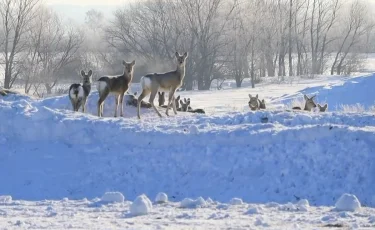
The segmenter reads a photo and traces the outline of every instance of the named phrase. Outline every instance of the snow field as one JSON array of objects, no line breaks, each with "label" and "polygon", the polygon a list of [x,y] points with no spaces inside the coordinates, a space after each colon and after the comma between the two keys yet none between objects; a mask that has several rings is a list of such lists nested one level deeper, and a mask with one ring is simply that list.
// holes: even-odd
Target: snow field
[{"label": "snow field", "polygon": [[[209,202],[200,197],[196,201],[187,198],[179,202],[172,202],[152,205],[149,199],[144,194],[139,196],[132,202],[126,201],[119,203],[109,203],[99,207],[94,205],[98,199],[89,200],[85,199],[79,200],[58,200],[30,201],[14,200],[6,205],[0,205],[0,225],[5,228],[11,229],[19,227],[25,228],[50,229],[122,229],[126,228],[147,229],[224,229],[228,228],[243,229],[324,229],[330,226],[341,226],[345,229],[371,229],[375,227],[375,218],[373,209],[363,207],[352,212],[340,211],[332,207],[311,207],[307,210],[289,209],[285,208],[286,205],[275,203],[231,205],[218,202]],[[299,202],[287,204],[289,207],[308,206],[308,200],[300,200]],[[182,204],[192,202],[196,205],[183,206]],[[343,194],[349,196],[353,195]]]},{"label": "snow field", "polygon": [[[373,113],[355,111],[351,113],[338,111],[331,104],[352,106],[351,102],[361,103],[366,111],[374,102],[368,87],[359,86],[371,84],[375,76],[331,80],[331,82],[315,80],[310,89],[301,89],[303,84],[292,87],[294,91],[285,92],[286,85],[274,86],[263,86],[256,89],[226,90],[215,92],[201,92],[189,95],[185,92],[178,93],[193,100],[192,108],[203,108],[208,111],[207,115],[183,113],[160,120],[152,109],[142,109],[142,122],[135,119],[136,109],[125,105],[125,118],[112,118],[114,111],[114,98],[109,98],[105,105],[105,118],[96,118],[96,91],[90,96],[88,107],[89,114],[73,113],[67,96],[36,100],[22,95],[10,95],[0,99],[0,174],[9,176],[0,177],[0,194],[11,194],[0,198],[0,226],[31,228],[124,228],[138,226],[142,229],[151,227],[167,229],[203,227],[204,229],[235,228],[319,229],[327,225],[342,224],[345,228],[374,228],[375,218],[371,207],[375,207],[374,177],[375,167],[375,121]],[[302,93],[312,94],[318,92],[317,100],[330,102],[329,113],[289,112],[284,109],[292,101],[302,97]],[[260,97],[266,99],[268,110],[251,112],[247,108],[248,93],[255,94],[259,90],[264,94]],[[154,205],[147,197],[156,197]],[[135,202],[125,201],[124,195]],[[102,199],[94,198],[103,193]],[[228,102],[230,106],[222,106]]]}]

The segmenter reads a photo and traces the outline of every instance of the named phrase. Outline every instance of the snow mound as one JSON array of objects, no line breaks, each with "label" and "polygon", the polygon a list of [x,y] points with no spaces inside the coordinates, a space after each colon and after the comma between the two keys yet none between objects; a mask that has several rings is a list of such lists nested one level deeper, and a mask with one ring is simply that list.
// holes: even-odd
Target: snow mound
[{"label": "snow mound", "polygon": [[360,209],[361,207],[361,205],[358,199],[355,195],[345,193],[339,198],[335,205],[335,209],[338,211],[349,211],[354,212]]},{"label": "snow mound", "polygon": [[0,204],[5,204],[13,202],[12,201],[12,197],[8,195],[4,196],[0,196]]},{"label": "snow mound", "polygon": [[107,192],[102,196],[100,201],[106,203],[123,203],[125,199],[124,195],[120,192]]},{"label": "snow mound", "polygon": [[301,211],[305,212],[308,211],[309,205],[308,201],[306,200],[301,200],[296,204],[290,203],[290,202],[286,204],[282,205],[281,205],[277,208],[281,211],[286,211],[297,212]]},{"label": "snow mound", "polygon": [[242,199],[238,198],[233,198],[230,200],[230,204],[233,205],[242,205],[243,203]]},{"label": "snow mound", "polygon": [[207,202],[201,197],[199,197],[195,200],[188,198],[183,199],[180,203],[180,207],[183,208],[200,208],[205,207],[207,206]]},{"label": "snow mound", "polygon": [[155,199],[155,202],[158,203],[167,203],[168,201],[168,197],[166,193],[165,193],[159,192],[161,193],[158,193]]},{"label": "snow mound", "polygon": [[251,207],[251,209],[250,207],[246,213],[247,214],[249,215],[258,214],[260,213],[261,209],[257,207]]},{"label": "snow mound", "polygon": [[145,215],[147,215],[150,211],[151,213],[152,207],[153,207],[151,202],[147,196],[143,194],[143,195],[138,196],[131,205],[130,208],[130,214],[134,216]]}]

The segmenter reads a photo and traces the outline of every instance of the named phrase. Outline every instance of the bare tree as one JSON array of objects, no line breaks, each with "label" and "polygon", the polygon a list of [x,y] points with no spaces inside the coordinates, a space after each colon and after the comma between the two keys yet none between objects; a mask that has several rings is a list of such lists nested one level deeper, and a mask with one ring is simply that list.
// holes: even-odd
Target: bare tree
[{"label": "bare tree", "polygon": [[355,0],[351,5],[349,11],[348,16],[343,18],[342,21],[346,23],[340,25],[343,29],[338,32],[344,35],[342,39],[339,39],[339,44],[331,69],[331,75],[333,75],[336,68],[337,74],[341,74],[344,63],[349,52],[353,51],[353,47],[359,42],[362,37],[366,35],[369,30],[372,30],[374,23],[370,21],[366,9],[366,5],[362,4],[359,0]]},{"label": "bare tree", "polygon": [[39,89],[40,85],[44,85],[48,94],[52,93],[53,86],[55,87],[62,75],[64,68],[73,61],[77,52],[83,41],[83,36],[82,32],[73,27],[68,27],[64,26],[61,18],[54,12],[50,9],[41,6],[37,12],[37,16],[34,21],[34,25],[33,29],[29,34],[29,45],[27,57],[23,63],[24,65],[23,72],[26,77],[25,90],[28,93],[31,87],[30,84],[34,84],[34,88],[35,90]]},{"label": "bare tree", "polygon": [[34,10],[39,2],[39,0],[2,0],[0,3],[0,11],[2,27],[3,27],[4,36],[2,44],[2,51],[4,58],[5,65],[4,82],[4,88],[11,88],[19,73],[15,71],[19,56],[26,49],[25,42],[25,35],[28,30],[32,28],[29,27],[29,22],[33,19],[34,15]]}]

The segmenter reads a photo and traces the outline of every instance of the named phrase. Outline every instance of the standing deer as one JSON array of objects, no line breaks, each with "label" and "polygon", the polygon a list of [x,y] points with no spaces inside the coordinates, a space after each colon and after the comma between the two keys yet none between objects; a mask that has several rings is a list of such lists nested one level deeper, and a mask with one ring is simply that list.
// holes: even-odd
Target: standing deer
[{"label": "standing deer", "polygon": [[[144,98],[151,93],[149,100],[150,103],[159,117],[163,117],[162,116],[154,104],[154,100],[156,95],[160,88],[164,90],[169,90],[169,98],[166,111],[166,115],[169,116],[168,112],[171,104],[172,104],[174,113],[177,114],[176,108],[175,97],[174,95],[177,89],[182,85],[185,75],[185,68],[186,60],[188,56],[187,51],[181,56],[177,51],[175,54],[177,61],[177,70],[158,74],[159,73],[149,74],[145,75],[147,76],[142,77],[140,82],[143,90],[141,94],[138,99],[139,103]],[[140,120],[140,104],[138,103],[137,115]]]},{"label": "standing deer", "polygon": [[82,80],[83,78],[83,82],[82,84],[76,83],[72,84],[69,89],[69,98],[71,102],[73,109],[73,111],[78,111],[81,106],[82,106],[82,112],[85,113],[86,109],[86,105],[88,97],[91,91],[92,75],[92,70],[89,70],[87,75],[83,69],[81,72]]},{"label": "standing deer", "polygon": [[99,94],[98,107],[98,116],[101,117],[103,116],[104,101],[110,93],[115,94],[115,110],[114,117],[117,117],[118,105],[121,104],[121,109],[120,116],[123,117],[123,101],[124,95],[128,90],[130,86],[133,76],[134,69],[135,63],[135,59],[133,62],[129,63],[123,60],[124,70],[123,74],[118,76],[105,76],[101,77],[98,81],[98,90]]},{"label": "standing deer", "polygon": [[[317,96],[315,95],[310,98],[308,96],[304,95],[305,103],[305,105],[304,110],[307,111],[312,111],[310,110],[317,107],[317,106],[315,102],[314,103],[314,98]],[[294,110],[301,110],[301,107],[297,106],[292,108]]]}]

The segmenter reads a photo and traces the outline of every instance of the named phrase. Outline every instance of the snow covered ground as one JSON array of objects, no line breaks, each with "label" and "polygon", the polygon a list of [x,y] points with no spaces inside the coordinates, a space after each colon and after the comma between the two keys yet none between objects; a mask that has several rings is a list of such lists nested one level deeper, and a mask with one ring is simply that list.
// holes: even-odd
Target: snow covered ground
[{"label": "snow covered ground", "polygon": [[[302,206],[290,203],[284,205],[275,203],[233,205],[216,202],[210,202],[201,207],[191,208],[182,208],[180,203],[173,202],[161,204],[154,204],[150,212],[146,215],[134,216],[129,212],[132,202],[128,201],[103,205],[96,200],[89,200],[85,199],[77,200],[62,199],[53,201],[48,200],[42,201],[16,201],[0,206],[0,223],[1,229],[290,229],[297,230],[320,229],[373,229],[375,225],[375,214],[373,209],[363,207],[359,212],[336,211],[331,207],[318,207]],[[342,226],[338,228],[334,226]]]},{"label": "snow covered ground", "polygon": [[[0,195],[10,195],[15,200],[0,202],[0,228],[32,228],[61,229],[65,228],[104,229],[128,228],[141,229],[156,228],[167,229],[186,228],[212,229],[221,228],[244,229],[321,229],[324,225],[342,223],[349,228],[374,229],[375,213],[375,149],[375,118],[373,112],[357,113],[342,112],[337,105],[350,105],[359,103],[368,108],[375,103],[375,95],[370,88],[374,84],[375,75],[348,78],[336,77],[323,77],[287,84],[271,85],[266,83],[254,89],[248,88],[201,92],[177,92],[183,97],[191,98],[193,108],[205,108],[207,115],[183,113],[160,120],[151,109],[142,109],[142,121],[136,120],[134,107],[124,107],[126,118],[113,118],[114,98],[109,98],[105,105],[105,119],[95,117],[97,96],[96,91],[90,96],[88,107],[89,114],[73,113],[67,96],[54,97],[42,100],[16,95],[0,97],[0,176]],[[302,93],[317,94],[317,102],[327,101],[330,105],[328,113],[289,112],[285,110],[292,101],[302,97]],[[131,201],[143,193],[152,199],[160,192],[165,192],[170,202],[165,204],[154,204],[146,216],[134,216],[130,214]],[[334,211],[333,207],[343,193],[349,193],[357,196],[363,207],[355,212]],[[249,92],[266,99],[268,110],[250,113],[247,106]],[[106,192],[121,192],[125,197],[125,202],[111,204],[100,202],[99,198]],[[204,207],[180,208],[180,202],[186,198],[198,199],[201,195],[205,200],[196,201]],[[300,209],[288,202],[295,203],[301,199],[307,199],[312,207]],[[238,205],[229,205],[233,197],[241,197],[245,203]],[[122,200],[121,196],[109,193],[106,199]],[[135,83],[131,91],[138,91]],[[212,204],[208,196],[217,202]]]}]

